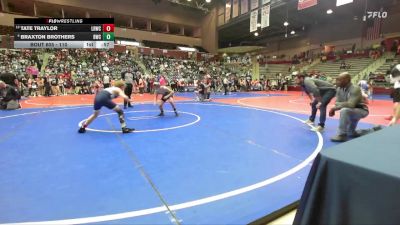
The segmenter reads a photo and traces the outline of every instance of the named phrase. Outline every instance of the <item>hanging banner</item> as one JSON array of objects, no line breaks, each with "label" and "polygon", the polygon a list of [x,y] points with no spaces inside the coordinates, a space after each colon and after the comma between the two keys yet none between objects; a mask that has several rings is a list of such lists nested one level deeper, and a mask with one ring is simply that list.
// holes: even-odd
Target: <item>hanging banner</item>
[{"label": "hanging banner", "polygon": [[270,5],[266,5],[262,7],[261,14],[261,27],[262,29],[269,26],[270,24]]},{"label": "hanging banner", "polygon": [[268,4],[270,1],[271,0],[262,0],[262,5]]},{"label": "hanging banner", "polygon": [[251,12],[250,19],[250,32],[253,32],[257,30],[258,14],[258,10],[255,10]]},{"label": "hanging banner", "polygon": [[241,0],[241,14],[244,14],[248,12],[248,0]]},{"label": "hanging banner", "polygon": [[239,12],[239,0],[233,0],[232,16],[232,18],[237,17]]},{"label": "hanging banner", "polygon": [[251,0],[251,10],[253,10],[259,7],[259,0]]},{"label": "hanging banner", "polygon": [[231,18],[231,1],[229,0],[226,1],[225,16],[225,22],[229,21]]},{"label": "hanging banner", "polygon": [[313,6],[317,5],[318,1],[316,0],[298,0],[298,10],[302,10]]}]

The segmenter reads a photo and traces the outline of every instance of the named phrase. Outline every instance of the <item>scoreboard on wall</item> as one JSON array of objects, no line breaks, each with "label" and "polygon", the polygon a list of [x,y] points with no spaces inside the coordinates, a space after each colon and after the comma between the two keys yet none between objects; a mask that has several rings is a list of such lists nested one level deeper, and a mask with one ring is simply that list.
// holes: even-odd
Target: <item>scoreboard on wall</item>
[{"label": "scoreboard on wall", "polygon": [[114,18],[15,18],[14,23],[14,48],[94,48],[107,49],[114,48]]}]

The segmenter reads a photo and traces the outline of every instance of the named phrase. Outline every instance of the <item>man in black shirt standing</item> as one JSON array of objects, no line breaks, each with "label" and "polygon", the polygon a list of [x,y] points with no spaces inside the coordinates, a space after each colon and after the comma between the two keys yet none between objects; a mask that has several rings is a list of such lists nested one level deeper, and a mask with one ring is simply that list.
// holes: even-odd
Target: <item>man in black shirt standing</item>
[{"label": "man in black shirt standing", "polygon": [[[130,68],[128,68],[128,71],[122,74],[122,78],[125,82],[126,88],[125,86],[124,92],[126,96],[128,96],[129,99],[131,99],[131,97],[133,86],[134,74],[133,76],[132,69]],[[128,108],[126,107],[132,107],[131,102],[125,99],[124,100],[124,109]]]}]

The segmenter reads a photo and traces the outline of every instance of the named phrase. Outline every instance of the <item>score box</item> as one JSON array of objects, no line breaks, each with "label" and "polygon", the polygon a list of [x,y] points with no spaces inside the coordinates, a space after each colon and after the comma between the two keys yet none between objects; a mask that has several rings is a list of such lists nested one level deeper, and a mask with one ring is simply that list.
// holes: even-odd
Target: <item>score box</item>
[{"label": "score box", "polygon": [[114,41],[114,33],[112,32],[103,32],[103,41]]},{"label": "score box", "polygon": [[114,32],[114,24],[103,24],[103,32]]}]

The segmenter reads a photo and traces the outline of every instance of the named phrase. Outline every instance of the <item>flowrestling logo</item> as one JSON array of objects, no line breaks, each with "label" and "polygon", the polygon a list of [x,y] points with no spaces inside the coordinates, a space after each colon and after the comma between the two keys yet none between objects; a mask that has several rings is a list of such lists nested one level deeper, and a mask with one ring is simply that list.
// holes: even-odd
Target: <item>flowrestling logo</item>
[{"label": "flowrestling logo", "polygon": [[367,17],[368,19],[381,18],[379,19],[383,18],[387,18],[388,17],[388,13],[385,11],[367,11]]}]

